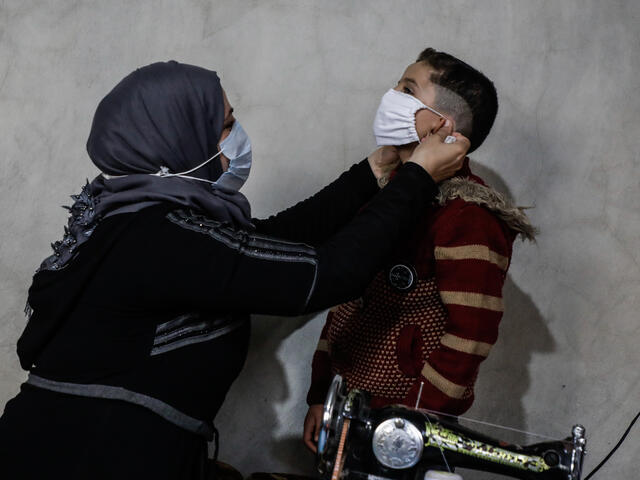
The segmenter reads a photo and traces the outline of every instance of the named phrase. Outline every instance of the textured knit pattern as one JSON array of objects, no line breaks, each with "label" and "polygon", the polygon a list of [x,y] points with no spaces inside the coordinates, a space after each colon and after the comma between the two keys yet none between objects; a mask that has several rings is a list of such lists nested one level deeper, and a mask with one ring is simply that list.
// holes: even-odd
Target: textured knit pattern
[{"label": "textured knit pattern", "polygon": [[[375,396],[394,398],[402,398],[407,395],[416,378],[400,370],[397,348],[403,328],[408,325],[415,325],[419,327],[423,338],[423,350],[425,357],[437,347],[444,332],[446,317],[446,312],[433,279],[419,281],[417,288],[408,294],[402,294],[388,284],[383,271],[376,276],[362,300],[347,303],[329,313],[327,338],[330,348],[333,370],[344,377],[351,388],[363,389]],[[376,301],[377,298],[386,298],[385,302]]]},{"label": "textured knit pattern", "polygon": [[[473,389],[480,363],[487,357],[498,336],[498,328],[503,312],[502,289],[510,261],[515,232],[509,226],[509,221],[492,209],[458,198],[448,198],[440,205],[434,205],[423,218],[414,234],[397,252],[394,263],[411,264],[419,276],[414,290],[402,293],[387,281],[387,270],[381,271],[372,282],[361,299],[338,306],[330,311],[313,359],[312,382],[307,399],[308,403],[322,403],[332,376],[337,373],[343,375],[349,387],[366,390],[372,394],[372,406],[377,407],[393,403],[404,403],[454,414],[461,414],[470,407],[474,399]],[[472,176],[466,164],[462,179],[470,193],[477,187],[479,196],[488,190],[479,178]],[[422,384],[422,395],[417,399]]]}]

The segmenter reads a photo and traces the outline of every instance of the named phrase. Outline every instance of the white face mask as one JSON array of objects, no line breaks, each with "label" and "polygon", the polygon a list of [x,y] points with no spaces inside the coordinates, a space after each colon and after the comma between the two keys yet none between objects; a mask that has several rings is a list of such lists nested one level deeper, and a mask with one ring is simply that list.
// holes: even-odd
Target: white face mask
[{"label": "white face mask", "polygon": [[233,124],[231,131],[225,139],[220,142],[220,147],[225,157],[229,158],[229,165],[228,170],[221,175],[216,182],[216,184],[235,190],[239,190],[246,181],[249,175],[252,163],[252,155],[250,139],[237,120]]},{"label": "white face mask", "polygon": [[444,116],[432,108],[424,104],[414,96],[390,89],[383,95],[374,120],[373,127],[374,135],[378,146],[391,145],[403,145],[420,141],[415,125],[416,120],[415,118],[416,112],[422,109],[426,109],[443,118]]}]

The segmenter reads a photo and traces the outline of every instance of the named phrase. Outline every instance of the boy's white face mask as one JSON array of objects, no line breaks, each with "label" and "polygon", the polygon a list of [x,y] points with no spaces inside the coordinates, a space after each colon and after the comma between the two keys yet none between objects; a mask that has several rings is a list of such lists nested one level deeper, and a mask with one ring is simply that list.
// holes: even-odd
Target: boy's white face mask
[{"label": "boy's white face mask", "polygon": [[420,141],[415,125],[416,120],[415,116],[417,111],[422,109],[426,109],[443,118],[444,116],[432,108],[427,106],[414,96],[390,89],[383,95],[374,120],[373,127],[374,135],[378,146],[391,145],[403,145]]}]

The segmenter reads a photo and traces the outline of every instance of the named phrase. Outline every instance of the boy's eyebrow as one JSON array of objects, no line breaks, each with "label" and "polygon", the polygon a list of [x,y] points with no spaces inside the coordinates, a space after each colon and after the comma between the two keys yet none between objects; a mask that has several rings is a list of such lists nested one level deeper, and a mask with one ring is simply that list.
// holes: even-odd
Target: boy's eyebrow
[{"label": "boy's eyebrow", "polygon": [[416,87],[418,86],[417,82],[413,79],[408,77],[405,77],[401,80],[409,83],[410,83],[416,86]]}]

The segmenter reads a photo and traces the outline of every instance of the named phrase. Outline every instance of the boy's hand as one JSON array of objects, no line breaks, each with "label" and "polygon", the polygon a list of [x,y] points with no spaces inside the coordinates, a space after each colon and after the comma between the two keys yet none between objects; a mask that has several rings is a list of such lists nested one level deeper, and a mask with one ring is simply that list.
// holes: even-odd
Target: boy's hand
[{"label": "boy's hand", "polygon": [[303,440],[305,444],[313,453],[317,453],[317,444],[319,433],[321,428],[323,412],[323,404],[315,404],[310,406],[304,421]]}]

